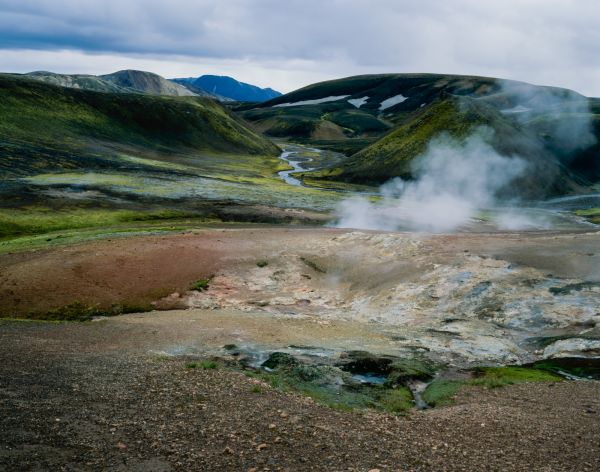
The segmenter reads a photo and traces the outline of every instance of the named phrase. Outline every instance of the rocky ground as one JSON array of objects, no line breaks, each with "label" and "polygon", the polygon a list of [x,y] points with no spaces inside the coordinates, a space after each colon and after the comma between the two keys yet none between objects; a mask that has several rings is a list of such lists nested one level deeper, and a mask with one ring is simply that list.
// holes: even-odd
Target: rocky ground
[{"label": "rocky ground", "polygon": [[[328,229],[232,228],[190,231],[183,234],[110,240],[0,256],[0,310],[4,316],[39,314],[78,301],[81,305],[144,304],[165,310],[119,316],[83,323],[61,323],[0,321],[0,470],[333,470],[367,471],[376,470],[598,470],[600,463],[600,382],[591,380],[529,383],[490,390],[472,386],[462,389],[452,406],[395,415],[372,411],[343,412],[320,405],[304,395],[283,392],[238,370],[185,367],[192,358],[223,354],[228,343],[256,353],[309,348],[313,355],[339,358],[344,351],[360,349],[383,355],[420,356],[450,368],[512,363],[565,356],[600,356],[600,273],[598,232],[471,233],[448,235],[360,232]],[[191,282],[206,278],[208,290],[189,291]]]},{"label": "rocky ground", "polygon": [[173,470],[290,471],[449,470],[597,471],[600,465],[600,382],[591,381],[527,384],[491,390],[469,389],[460,394],[454,406],[397,416],[371,412],[340,412],[315,404],[310,398],[282,392],[240,373],[219,369],[186,369],[184,359],[149,354],[142,341],[144,329],[130,329],[132,343],[128,343],[121,325],[28,323],[3,322],[0,326],[0,470],[119,470],[164,471]]},{"label": "rocky ground", "polygon": [[[501,364],[530,362],[544,358],[582,353],[594,355],[600,351],[600,240],[597,232],[470,233],[447,235],[425,235],[409,233],[382,233],[319,229],[249,228],[195,231],[184,234],[104,241],[43,251],[0,255],[0,311],[6,316],[40,313],[76,302],[110,309],[110,304],[168,309],[196,308],[226,310],[288,318],[309,319],[318,323],[345,322],[363,323],[367,332],[386,332],[379,349],[391,348],[405,355],[424,351],[433,361],[463,366],[475,363]],[[209,289],[201,292],[189,291],[191,283],[206,278]],[[241,316],[239,329],[243,332],[245,321]],[[357,331],[353,339],[361,341],[362,335]]]}]

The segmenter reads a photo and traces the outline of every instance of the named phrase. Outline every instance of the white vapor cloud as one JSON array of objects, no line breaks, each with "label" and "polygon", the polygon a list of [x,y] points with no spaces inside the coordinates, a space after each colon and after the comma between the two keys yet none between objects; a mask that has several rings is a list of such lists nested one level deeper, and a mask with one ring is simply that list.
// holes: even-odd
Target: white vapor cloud
[{"label": "white vapor cloud", "polygon": [[430,232],[447,232],[456,230],[469,223],[478,210],[494,207],[498,200],[498,193],[518,177],[524,174],[527,168],[526,162],[519,157],[506,157],[499,154],[488,143],[491,130],[482,127],[462,142],[447,135],[441,135],[431,141],[426,152],[413,161],[414,180],[406,181],[396,177],[380,188],[382,202],[372,203],[362,198],[343,201],[337,212],[338,219],[337,226],[364,229],[425,231]]},{"label": "white vapor cloud", "polygon": [[[430,72],[486,75],[572,88],[587,95],[600,95],[600,64],[598,60],[600,9],[596,0],[511,0],[497,1],[455,0],[451,2],[439,0],[286,0],[172,0],[168,2],[153,0],[0,0],[0,69],[19,73],[44,68],[59,72],[74,72],[66,67],[78,65],[78,72],[111,72],[119,64],[132,68],[141,66],[168,77],[206,73],[228,73],[239,79],[288,91],[315,81],[362,73],[399,72]],[[107,57],[115,58],[113,67]]]}]

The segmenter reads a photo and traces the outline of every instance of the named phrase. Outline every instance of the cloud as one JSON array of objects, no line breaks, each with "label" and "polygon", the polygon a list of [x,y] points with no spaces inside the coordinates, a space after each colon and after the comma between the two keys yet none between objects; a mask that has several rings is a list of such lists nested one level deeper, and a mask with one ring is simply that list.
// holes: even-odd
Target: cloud
[{"label": "cloud", "polygon": [[[241,69],[262,68],[279,79],[278,88],[289,90],[313,81],[360,73],[385,72],[438,72],[489,75],[573,88],[585,94],[600,95],[600,65],[597,60],[600,31],[596,26],[600,19],[596,0],[569,2],[554,0],[508,0],[501,2],[423,0],[419,2],[390,0],[227,0],[172,0],[168,2],[153,0],[105,1],[65,0],[0,0],[0,50],[78,51],[82,54],[101,54],[169,63],[202,61],[211,64],[226,62],[238,64]],[[1,68],[16,70],[7,60],[2,59]],[[58,54],[54,70],[62,72]],[[220,71],[198,70],[189,74]]]}]

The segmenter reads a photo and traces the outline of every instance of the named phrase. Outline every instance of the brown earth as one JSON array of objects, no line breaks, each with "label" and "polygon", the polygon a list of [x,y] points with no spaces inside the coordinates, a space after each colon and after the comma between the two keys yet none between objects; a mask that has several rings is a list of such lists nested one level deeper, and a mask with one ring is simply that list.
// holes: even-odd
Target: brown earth
[{"label": "brown earth", "polygon": [[[303,307],[288,307],[284,313],[220,309],[156,312],[121,316],[88,323],[51,323],[0,321],[0,470],[208,470],[370,471],[427,470],[594,471],[600,469],[600,381],[527,384],[488,391],[472,388],[458,395],[454,406],[396,416],[373,412],[339,412],[314,403],[310,398],[278,391],[239,372],[185,368],[187,356],[216,349],[226,343],[247,341],[272,346],[298,344],[348,348],[348,340],[358,340],[369,349],[384,352],[390,344],[384,325],[363,321],[323,319],[302,314]],[[317,272],[328,267],[322,250],[340,247],[351,262],[363,236],[359,234],[344,240],[348,231],[304,228],[206,229],[175,235],[110,240],[0,256],[0,308],[4,315],[47,310],[77,301],[104,304],[151,301],[165,294],[186,289],[192,281],[220,271],[235,275],[258,272],[257,262],[277,254],[281,263],[290,250],[312,256],[305,268],[318,281]],[[368,241],[383,253],[403,250],[397,276],[413,280],[422,266],[435,262],[451,264],[464,260],[466,250],[480,258],[494,258],[552,273],[557,277],[597,280],[598,233],[532,233],[378,236]],[[373,260],[373,267],[357,267],[361,283],[367,278],[386,275]]]},{"label": "brown earth", "polygon": [[526,384],[487,391],[473,388],[459,395],[454,406],[397,416],[368,411],[364,413],[339,412],[314,403],[310,398],[284,393],[240,373],[223,370],[187,369],[184,358],[167,358],[150,354],[147,347],[174,341],[185,333],[183,314],[178,334],[164,326],[167,336],[153,324],[100,322],[67,324],[4,322],[0,323],[0,470],[100,470],[155,471],[183,470],[264,471],[372,471],[474,471],[594,471],[600,469],[600,382],[592,381]]},{"label": "brown earth", "polygon": [[[220,270],[252,265],[258,260],[287,249],[314,250],[317,257],[321,246],[350,231],[318,228],[247,228],[243,229],[207,229],[172,235],[114,239],[49,249],[0,255],[0,317],[19,316],[43,312],[77,302],[106,308],[113,304],[145,305],[171,293],[186,291],[193,281],[210,276]],[[407,241],[416,241],[420,244],[419,253],[427,257],[426,264],[451,262],[467,253],[502,259],[516,264],[550,272],[557,277],[572,277],[600,282],[600,238],[597,232],[573,233],[473,233],[446,235],[416,235],[407,233],[404,237]],[[423,267],[407,258],[404,273],[417,275]]]}]

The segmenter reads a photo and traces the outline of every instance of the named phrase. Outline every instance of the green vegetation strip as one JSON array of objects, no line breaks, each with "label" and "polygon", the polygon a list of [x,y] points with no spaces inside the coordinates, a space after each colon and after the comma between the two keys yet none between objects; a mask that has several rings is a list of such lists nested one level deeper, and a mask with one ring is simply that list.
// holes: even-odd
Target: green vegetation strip
[{"label": "green vegetation strip", "polygon": [[492,367],[478,368],[473,371],[474,378],[463,380],[456,380],[436,379],[429,385],[423,394],[423,400],[431,406],[443,406],[452,404],[455,396],[461,389],[467,386],[480,386],[486,388],[497,388],[525,382],[550,382],[563,380],[560,376],[551,372],[541,369],[522,367]]},{"label": "green vegetation strip", "polygon": [[[306,363],[286,353],[276,352],[270,355],[260,368],[248,367],[243,359],[233,360],[213,358],[185,363],[186,368],[241,370],[248,377],[253,378],[285,392],[294,392],[309,396],[319,403],[340,411],[351,411],[369,408],[402,415],[416,406],[408,385],[411,380],[429,380],[436,373],[432,365],[419,359],[401,359],[389,365],[390,373],[383,384],[362,383],[354,379],[348,370],[378,359],[376,356],[358,358],[359,365],[354,362],[341,367],[329,365],[319,365]],[[439,407],[452,404],[456,395],[462,388],[470,387],[497,388],[527,382],[548,382],[561,381],[563,377],[543,368],[506,366],[508,367],[485,367],[469,370],[471,377],[467,379],[456,380],[438,379],[433,380],[422,395],[424,401],[431,407]],[[250,391],[261,394],[265,388],[255,384]],[[235,345],[227,345],[225,349],[235,352]]]},{"label": "green vegetation strip", "polygon": [[579,216],[584,217],[594,224],[600,224],[600,208],[596,207],[598,208],[593,208],[575,211],[575,214]]}]

